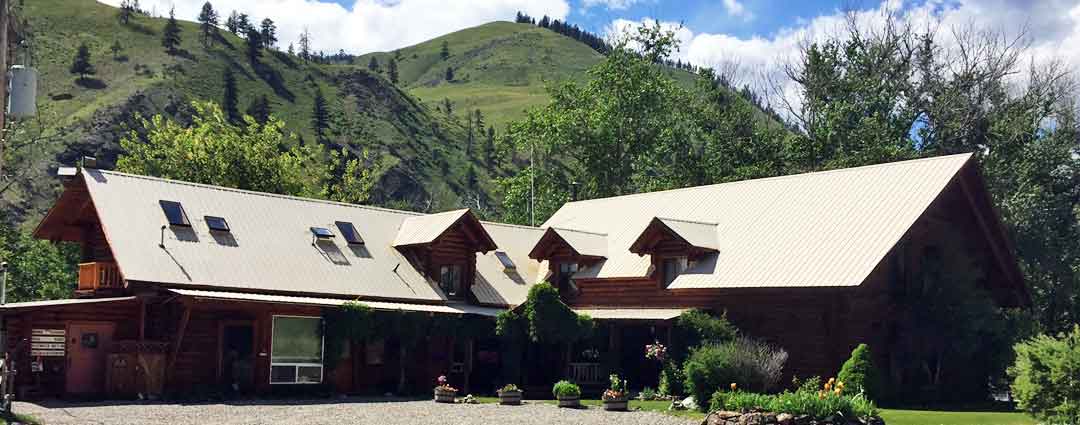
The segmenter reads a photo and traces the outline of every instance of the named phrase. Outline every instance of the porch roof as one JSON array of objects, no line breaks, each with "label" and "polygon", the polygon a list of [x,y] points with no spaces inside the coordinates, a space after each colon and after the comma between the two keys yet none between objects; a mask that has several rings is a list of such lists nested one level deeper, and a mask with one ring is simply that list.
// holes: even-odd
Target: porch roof
[{"label": "porch roof", "polygon": [[52,300],[24,302],[8,303],[0,306],[0,312],[5,311],[11,311],[28,308],[51,307],[60,307],[64,306],[96,303],[119,302],[135,300],[136,296],[127,296],[123,297],[95,298],[85,298]]},{"label": "porch roof", "polygon": [[[234,292],[181,289],[169,289],[170,292],[180,295],[200,299],[205,299],[256,302],[280,304],[294,304],[332,307],[341,305],[354,300],[344,299],[298,296],[244,293]],[[474,314],[486,316],[495,316],[505,309],[471,305],[462,303],[450,303],[442,305],[417,304],[381,301],[355,300],[359,303],[376,310],[391,311],[404,311],[425,312],[449,314]]]},{"label": "porch roof", "polygon": [[587,308],[572,308],[573,311],[579,314],[587,315],[596,320],[646,320],[661,321],[674,319],[681,315],[682,313],[691,309],[690,307],[682,308],[617,308],[589,307]]}]

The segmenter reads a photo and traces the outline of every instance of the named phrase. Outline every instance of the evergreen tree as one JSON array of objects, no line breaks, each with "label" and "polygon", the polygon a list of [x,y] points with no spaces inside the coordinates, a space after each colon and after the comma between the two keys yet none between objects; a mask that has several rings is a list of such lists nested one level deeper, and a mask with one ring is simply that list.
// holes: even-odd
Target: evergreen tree
[{"label": "evergreen tree", "polygon": [[237,124],[242,121],[238,108],[238,91],[235,76],[231,68],[227,66],[224,71],[223,78],[224,92],[222,104],[223,109],[229,122]]},{"label": "evergreen tree", "polygon": [[448,43],[445,39],[442,43],[441,45],[440,56],[443,60],[447,60],[448,59],[450,55]]},{"label": "evergreen tree", "polygon": [[454,72],[452,67],[447,67],[445,73],[445,77],[446,81],[452,81],[454,78]]},{"label": "evergreen tree", "polygon": [[380,66],[376,57],[372,56],[368,64],[368,69],[372,72],[377,72],[375,73],[381,72]]},{"label": "evergreen tree", "polygon": [[395,58],[391,58],[388,62],[387,66],[388,70],[388,76],[390,80],[393,84],[397,84],[399,77],[398,73],[397,62]]},{"label": "evergreen tree", "polygon": [[125,25],[129,23],[137,8],[136,3],[130,0],[123,0],[120,4],[117,17],[120,22]]},{"label": "evergreen tree", "polygon": [[234,34],[239,34],[239,15],[237,11],[233,10],[227,19],[225,25],[228,31]]},{"label": "evergreen tree", "polygon": [[213,8],[210,2],[208,1],[204,3],[204,4],[198,18],[198,22],[200,22],[201,35],[204,46],[208,47],[212,45],[214,37],[217,35],[218,13]]},{"label": "evergreen tree", "polygon": [[443,105],[444,103],[444,110],[447,116],[448,117],[452,117],[453,111],[453,102],[448,98],[444,98]]},{"label": "evergreen tree", "polygon": [[237,29],[236,34],[240,36],[245,36],[253,27],[249,19],[249,16],[245,13],[240,13],[237,17],[236,25]]},{"label": "evergreen tree", "polygon": [[466,158],[472,160],[472,151],[475,139],[475,133],[473,125],[473,121],[466,112]]},{"label": "evergreen tree", "polygon": [[307,61],[311,58],[310,41],[310,34],[306,26],[300,36],[299,43],[299,52],[300,56],[303,60]]},{"label": "evergreen tree", "polygon": [[246,34],[246,48],[248,59],[253,67],[257,64],[261,54],[261,48],[262,44],[260,32],[253,28],[249,28]]},{"label": "evergreen tree", "polygon": [[492,126],[488,126],[487,129],[484,152],[485,160],[485,164],[490,168],[494,166],[495,152],[496,149],[495,144],[495,130]]},{"label": "evergreen tree", "polygon": [[120,58],[120,53],[122,52],[123,48],[119,41],[120,40],[114,40],[114,42],[110,47],[111,52],[112,50],[114,60],[119,60]]},{"label": "evergreen tree", "polygon": [[485,126],[484,124],[482,112],[478,109],[474,110],[473,118],[478,132],[483,130]]},{"label": "evergreen tree", "polygon": [[253,99],[245,113],[253,118],[260,124],[265,124],[269,121],[272,111],[268,99],[264,93]]},{"label": "evergreen tree", "polygon": [[174,7],[170,11],[169,18],[164,28],[162,38],[162,46],[166,48],[167,52],[171,55],[175,55],[181,42],[181,29],[176,19],[175,20]]},{"label": "evergreen tree", "polygon": [[326,143],[327,135],[327,131],[329,127],[329,112],[327,106],[327,102],[320,88],[317,87],[314,98],[311,120],[312,127],[315,133],[317,143]]},{"label": "evergreen tree", "polygon": [[84,80],[87,74],[95,74],[95,69],[90,61],[91,57],[88,45],[85,42],[80,44],[75,55],[73,62],[70,68],[70,72],[79,76],[78,80]]},{"label": "evergreen tree", "polygon": [[263,47],[270,49],[273,48],[277,41],[276,34],[276,26],[272,19],[266,18],[261,21],[261,30],[260,34],[261,36]]},{"label": "evergreen tree", "polygon": [[294,43],[290,43],[288,46],[287,50],[287,54],[291,56],[295,55]]}]

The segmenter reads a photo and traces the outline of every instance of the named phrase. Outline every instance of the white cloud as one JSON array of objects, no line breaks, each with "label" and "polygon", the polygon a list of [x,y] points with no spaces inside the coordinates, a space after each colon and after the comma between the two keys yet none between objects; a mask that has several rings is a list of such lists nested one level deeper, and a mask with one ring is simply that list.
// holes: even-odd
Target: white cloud
[{"label": "white cloud", "polygon": [[601,6],[601,5],[610,10],[623,10],[627,9],[635,4],[640,2],[642,0],[583,0],[582,5],[584,9],[586,9],[597,6]]},{"label": "white cloud", "polygon": [[750,11],[746,9],[744,5],[737,0],[723,0],[723,4],[728,14],[734,17],[739,17],[747,21],[751,20],[753,19],[753,15]]},{"label": "white cloud", "polygon": [[[295,42],[305,27],[311,32],[313,48],[330,53],[343,49],[350,53],[362,53],[391,50],[414,44],[451,32],[497,20],[512,20],[518,10],[533,16],[548,16],[564,20],[570,9],[566,0],[456,0],[449,2],[442,0],[356,0],[349,9],[328,0],[212,0],[212,4],[224,20],[233,9],[248,14],[257,22],[267,17],[275,21],[278,31],[279,44],[283,47]],[[205,0],[141,0],[141,7],[166,16],[169,8],[175,5],[177,19],[195,20]],[[98,0],[117,7],[121,0]]]},{"label": "white cloud", "polygon": [[[860,28],[881,28],[887,14],[896,14],[909,19],[916,29],[936,29],[937,40],[947,49],[956,46],[951,29],[958,28],[979,31],[1003,31],[1005,37],[1015,37],[1023,30],[1030,45],[1021,63],[1061,60],[1071,70],[1080,66],[1080,0],[1047,0],[1035,6],[1025,0],[928,0],[906,7],[901,0],[887,0],[874,7],[852,11]],[[738,79],[761,90],[765,80],[781,83],[781,94],[788,100],[798,104],[797,86],[783,75],[782,66],[796,62],[803,43],[818,41],[833,35],[844,35],[846,15],[838,10],[832,13],[794,22],[793,26],[781,29],[770,35],[743,37],[722,33],[697,33],[683,27],[677,35],[682,44],[676,58],[703,66],[729,70],[733,63],[738,65]],[[618,19],[607,26],[608,35],[637,26],[637,22]],[[782,99],[772,98],[776,103]]]}]

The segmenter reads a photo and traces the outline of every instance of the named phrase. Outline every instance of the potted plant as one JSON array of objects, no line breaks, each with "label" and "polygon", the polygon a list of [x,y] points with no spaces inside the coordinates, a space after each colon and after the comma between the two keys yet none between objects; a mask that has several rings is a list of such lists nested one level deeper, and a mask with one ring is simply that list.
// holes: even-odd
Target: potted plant
[{"label": "potted plant", "polygon": [[442,403],[454,403],[457,391],[458,390],[447,384],[447,379],[445,375],[440,375],[437,380],[438,384],[434,389],[434,401]]},{"label": "potted plant", "polygon": [[627,389],[628,381],[621,379],[616,373],[609,376],[610,385],[608,389],[602,394],[602,398],[604,410],[611,411],[624,411],[628,410],[628,393]]},{"label": "potted plant", "polygon": [[522,401],[523,395],[521,389],[514,384],[507,384],[498,391],[497,392],[499,399],[499,403],[502,405],[520,405]]},{"label": "potted plant", "polygon": [[566,380],[561,380],[554,385],[553,390],[553,395],[558,399],[558,407],[580,407],[580,400],[581,390],[578,385]]}]

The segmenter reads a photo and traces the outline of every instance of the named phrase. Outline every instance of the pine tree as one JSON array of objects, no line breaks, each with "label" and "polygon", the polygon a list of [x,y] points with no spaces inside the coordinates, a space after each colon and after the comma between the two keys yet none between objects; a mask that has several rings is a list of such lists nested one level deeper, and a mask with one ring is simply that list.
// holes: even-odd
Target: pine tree
[{"label": "pine tree", "polygon": [[269,120],[272,111],[268,99],[265,94],[263,94],[253,99],[246,110],[246,114],[252,117],[257,122],[260,124],[266,124]]},{"label": "pine tree", "polygon": [[240,36],[245,36],[252,28],[252,24],[250,23],[249,16],[245,13],[240,13],[237,18],[236,26],[237,30],[236,34]]},{"label": "pine tree", "polygon": [[166,48],[167,52],[171,55],[175,55],[177,52],[177,48],[181,42],[181,29],[176,19],[175,20],[174,7],[170,11],[169,18],[163,30],[162,42],[162,46]]},{"label": "pine tree", "polygon": [[239,15],[237,11],[233,10],[227,19],[225,25],[228,31],[234,34],[239,34]]},{"label": "pine tree", "polygon": [[205,2],[197,19],[200,23],[201,35],[204,46],[209,47],[213,44],[214,37],[217,35],[218,13],[213,8],[210,2]]},{"label": "pine tree", "polygon": [[310,41],[310,34],[306,26],[300,36],[299,43],[299,49],[300,56],[303,60],[307,61],[311,58]]},{"label": "pine tree", "polygon": [[287,50],[287,54],[291,56],[294,56],[295,54],[294,44],[292,43],[291,42],[288,46]]},{"label": "pine tree", "polygon": [[127,25],[130,21],[135,12],[137,7],[135,3],[130,0],[123,0],[120,4],[117,17],[122,24]]},{"label": "pine tree", "polygon": [[484,153],[485,157],[485,161],[486,165],[490,168],[494,166],[495,150],[495,130],[492,126],[488,126],[487,131]]},{"label": "pine tree", "polygon": [[381,72],[380,66],[376,57],[372,56],[370,60],[368,65],[368,69],[372,72],[377,72],[375,73]]},{"label": "pine tree", "polygon": [[94,67],[90,61],[91,57],[88,45],[85,42],[80,44],[75,55],[73,62],[70,68],[70,72],[79,76],[78,80],[85,80],[86,75],[95,73]]},{"label": "pine tree", "polygon": [[318,143],[326,143],[327,131],[329,127],[329,113],[326,100],[320,88],[316,88],[313,104],[311,123]]},{"label": "pine tree", "polygon": [[475,139],[475,133],[473,124],[473,120],[466,113],[466,144],[465,148],[466,154],[466,158],[471,160],[474,153],[472,152]]},{"label": "pine tree", "polygon": [[262,41],[261,40],[261,35],[259,31],[253,28],[249,28],[246,34],[247,55],[250,62],[253,67],[257,64],[261,54]]},{"label": "pine tree", "polygon": [[276,26],[272,19],[266,18],[261,21],[261,33],[262,43],[264,47],[269,49],[273,48],[277,41],[276,34]]},{"label": "pine tree", "polygon": [[397,62],[395,58],[391,58],[387,64],[388,72],[388,77],[393,84],[397,84],[399,77],[398,73]]},{"label": "pine tree", "polygon": [[483,119],[483,114],[479,109],[475,109],[473,114],[475,122],[475,125],[478,131],[482,131],[485,127]]},{"label": "pine tree", "polygon": [[452,67],[447,67],[445,73],[445,77],[446,81],[453,81],[454,77],[454,72]]},{"label": "pine tree", "polygon": [[453,102],[448,98],[444,98],[444,109],[446,113],[447,117],[452,117],[453,111]]},{"label": "pine tree", "polygon": [[238,108],[238,91],[235,76],[231,68],[227,66],[224,71],[223,78],[224,92],[222,106],[228,120],[235,124],[239,124],[242,120]]},{"label": "pine tree", "polygon": [[444,61],[448,59],[450,55],[448,43],[446,40],[443,40],[441,47],[440,56]]},{"label": "pine tree", "polygon": [[112,50],[114,60],[120,60],[120,53],[122,52],[123,48],[119,41],[120,40],[114,40],[114,42],[110,47],[111,52]]}]

